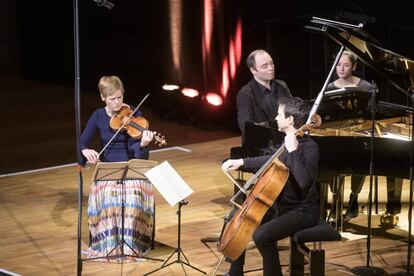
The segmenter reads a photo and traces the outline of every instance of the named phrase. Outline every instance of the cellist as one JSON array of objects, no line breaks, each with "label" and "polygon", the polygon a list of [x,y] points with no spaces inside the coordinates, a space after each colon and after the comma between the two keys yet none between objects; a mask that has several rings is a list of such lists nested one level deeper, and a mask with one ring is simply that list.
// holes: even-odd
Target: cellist
[{"label": "cellist", "polygon": [[[277,241],[285,238],[302,229],[316,225],[319,220],[319,198],[316,183],[318,169],[319,151],[317,144],[308,136],[297,138],[296,133],[299,128],[306,123],[309,110],[308,106],[302,99],[296,97],[283,99],[279,102],[278,113],[275,119],[279,130],[286,134],[284,141],[285,149],[279,158],[289,169],[289,177],[281,193],[265,215],[260,225],[253,234],[253,239],[263,259],[264,276],[282,275],[277,246]],[[270,155],[257,157],[240,159],[230,159],[223,163],[222,168],[225,171],[237,170],[241,166],[251,169],[260,168],[270,157]],[[232,262],[228,275],[233,276],[243,276],[244,252],[238,259]]]}]

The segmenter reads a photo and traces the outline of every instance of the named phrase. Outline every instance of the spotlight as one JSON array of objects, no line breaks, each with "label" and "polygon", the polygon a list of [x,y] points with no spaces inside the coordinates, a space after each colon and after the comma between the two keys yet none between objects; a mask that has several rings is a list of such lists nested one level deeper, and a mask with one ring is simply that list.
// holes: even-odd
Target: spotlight
[{"label": "spotlight", "polygon": [[195,124],[198,118],[198,112],[201,104],[201,100],[200,93],[197,89],[187,86],[169,83],[165,83],[167,84],[162,85],[162,89],[159,94],[157,99],[157,103],[154,107],[155,113],[165,120],[175,120],[182,124]]},{"label": "spotlight", "polygon": [[176,107],[178,102],[178,96],[180,96],[179,90],[180,86],[175,84],[163,84],[161,88],[158,92],[156,103],[153,107],[153,112],[157,115],[166,120],[175,120],[177,113]]},{"label": "spotlight", "polygon": [[201,99],[199,91],[196,89],[188,87],[183,87],[178,98],[178,103],[177,108],[178,110],[177,115],[177,119],[180,124],[184,124],[188,125],[189,124],[193,125],[197,122],[198,118],[198,113],[200,106]]},{"label": "spotlight", "polygon": [[163,90],[168,91],[172,91],[177,90],[181,87],[180,86],[173,84],[164,84],[162,87]]},{"label": "spotlight", "polygon": [[188,88],[184,87],[181,91],[182,94],[187,97],[193,98],[199,96],[200,93],[195,89],[191,88]]},{"label": "spotlight", "polygon": [[218,93],[208,92],[203,98],[202,104],[200,108],[199,114],[200,114],[199,118],[199,122],[201,127],[206,130],[212,130],[219,129],[225,121],[226,117],[224,113],[224,103],[223,99]]},{"label": "spotlight", "polygon": [[223,104],[223,98],[219,95],[215,93],[209,92],[208,92],[206,96],[206,99],[207,103],[208,103],[215,106],[219,106]]}]

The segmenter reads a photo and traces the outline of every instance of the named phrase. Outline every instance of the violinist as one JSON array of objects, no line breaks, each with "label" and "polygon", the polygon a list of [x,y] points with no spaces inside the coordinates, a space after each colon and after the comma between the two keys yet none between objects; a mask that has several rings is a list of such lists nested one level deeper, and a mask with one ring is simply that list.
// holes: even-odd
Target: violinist
[{"label": "violinist", "polygon": [[[86,126],[81,137],[81,147],[82,153],[89,163],[94,164],[99,160],[106,162],[128,161],[133,158],[142,159],[148,159],[149,156],[147,147],[154,137],[154,132],[147,130],[143,132],[141,139],[135,139],[124,133],[119,133],[117,137],[113,140],[111,145],[105,150],[101,156],[98,156],[98,152],[89,148],[89,144],[97,132],[99,132],[101,145],[106,145],[108,141],[112,138],[116,131],[110,128],[110,118],[125,105],[123,102],[124,92],[123,84],[119,77],[115,76],[103,76],[100,80],[98,86],[101,98],[106,105],[104,108],[99,108],[93,113]],[[138,111],[133,116],[140,116],[142,112]]]},{"label": "violinist", "polygon": [[[126,191],[126,203],[129,208],[125,208],[124,235],[125,242],[136,252],[143,255],[149,251],[153,226],[154,202],[152,184],[145,180],[125,180],[124,187],[115,181],[95,181],[92,185],[87,210],[90,235],[90,246],[88,250],[88,256],[94,256],[104,257],[116,246],[121,238],[121,213],[122,191]],[[134,158],[139,159],[148,159],[149,153],[147,147],[154,137],[155,133],[147,130],[143,131],[141,139],[132,138],[125,132],[120,132],[106,148],[100,156],[96,150],[89,148],[89,145],[96,134],[99,134],[102,146],[107,144],[116,132],[110,126],[111,117],[123,107],[124,89],[121,79],[116,76],[102,76],[99,82],[98,86],[101,99],[105,103],[105,107],[97,109],[90,118],[81,136],[81,148],[83,156],[89,163],[94,164],[98,161],[109,162],[127,161]],[[133,255],[132,251],[128,246],[124,246],[124,254]],[[122,252],[120,247],[110,254]],[[142,115],[139,110],[135,115]]]},{"label": "violinist", "polygon": [[[320,213],[319,208],[319,197],[315,182],[317,177],[319,154],[318,145],[308,136],[297,138],[296,131],[306,122],[309,109],[301,98],[286,98],[280,101],[276,118],[279,131],[286,134],[284,142],[285,149],[278,159],[289,168],[289,177],[282,191],[263,218],[261,224],[253,233],[253,239],[263,259],[263,268],[265,276],[282,275],[277,246],[277,241],[285,238],[302,229],[314,226],[318,223]],[[222,167],[224,171],[236,170],[241,166],[248,168],[257,169],[266,163],[270,156],[262,156],[253,158],[231,159],[223,163]],[[243,276],[244,252],[239,258],[232,262],[228,275],[233,276]]]}]

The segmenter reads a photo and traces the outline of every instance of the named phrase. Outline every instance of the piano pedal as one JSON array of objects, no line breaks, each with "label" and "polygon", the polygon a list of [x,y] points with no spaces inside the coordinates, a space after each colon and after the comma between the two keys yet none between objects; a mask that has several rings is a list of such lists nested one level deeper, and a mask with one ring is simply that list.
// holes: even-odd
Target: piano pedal
[{"label": "piano pedal", "polygon": [[385,214],[381,215],[380,220],[382,226],[397,226],[399,221],[399,217],[397,215],[393,215],[389,213],[383,213]]}]

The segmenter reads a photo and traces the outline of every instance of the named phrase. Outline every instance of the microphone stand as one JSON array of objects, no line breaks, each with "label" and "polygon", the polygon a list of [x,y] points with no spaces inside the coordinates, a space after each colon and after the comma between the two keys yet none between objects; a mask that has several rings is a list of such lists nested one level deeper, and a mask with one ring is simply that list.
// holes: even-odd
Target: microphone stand
[{"label": "microphone stand", "polygon": [[79,15],[78,0],[73,0],[74,40],[74,97],[75,108],[76,142],[76,151],[78,163],[77,167],[78,173],[78,181],[79,185],[78,192],[78,216],[77,239],[77,276],[80,276],[82,273],[82,266],[81,245],[82,223],[82,211],[83,189],[83,178],[81,169],[82,157],[80,146],[81,126],[80,103],[80,69],[79,46]]},{"label": "microphone stand", "polygon": [[[414,113],[413,111],[411,114],[411,138],[409,150],[410,162],[409,181],[410,185],[409,196],[409,200],[408,223],[408,236],[407,259],[407,274],[410,274],[410,269],[412,250],[412,235],[411,237],[412,229],[412,218],[413,184],[413,156],[414,144],[413,146],[414,140]],[[412,110],[414,111],[414,87],[410,87],[411,93],[411,98]]]},{"label": "microphone stand", "polygon": [[76,144],[76,154],[78,163],[77,167],[78,175],[78,214],[77,237],[77,276],[82,275],[83,264],[83,260],[81,254],[81,247],[82,225],[82,216],[83,188],[83,177],[81,168],[82,160],[82,156],[80,144],[81,130],[80,96],[80,66],[79,27],[79,0],[73,0],[73,22],[74,30],[73,28],[74,44],[74,93],[75,115],[75,122]]},{"label": "microphone stand", "polygon": [[368,200],[368,210],[367,243],[367,247],[366,266],[361,266],[350,269],[354,274],[359,275],[385,275],[385,271],[381,268],[373,266],[370,266],[371,258],[370,259],[371,243],[371,239],[372,205],[372,192],[373,188],[374,168],[374,138],[375,128],[376,98],[376,94],[378,91],[376,84],[373,81],[373,89],[370,91],[371,95],[371,115],[372,119],[370,141],[370,163],[369,172],[370,180]]}]

